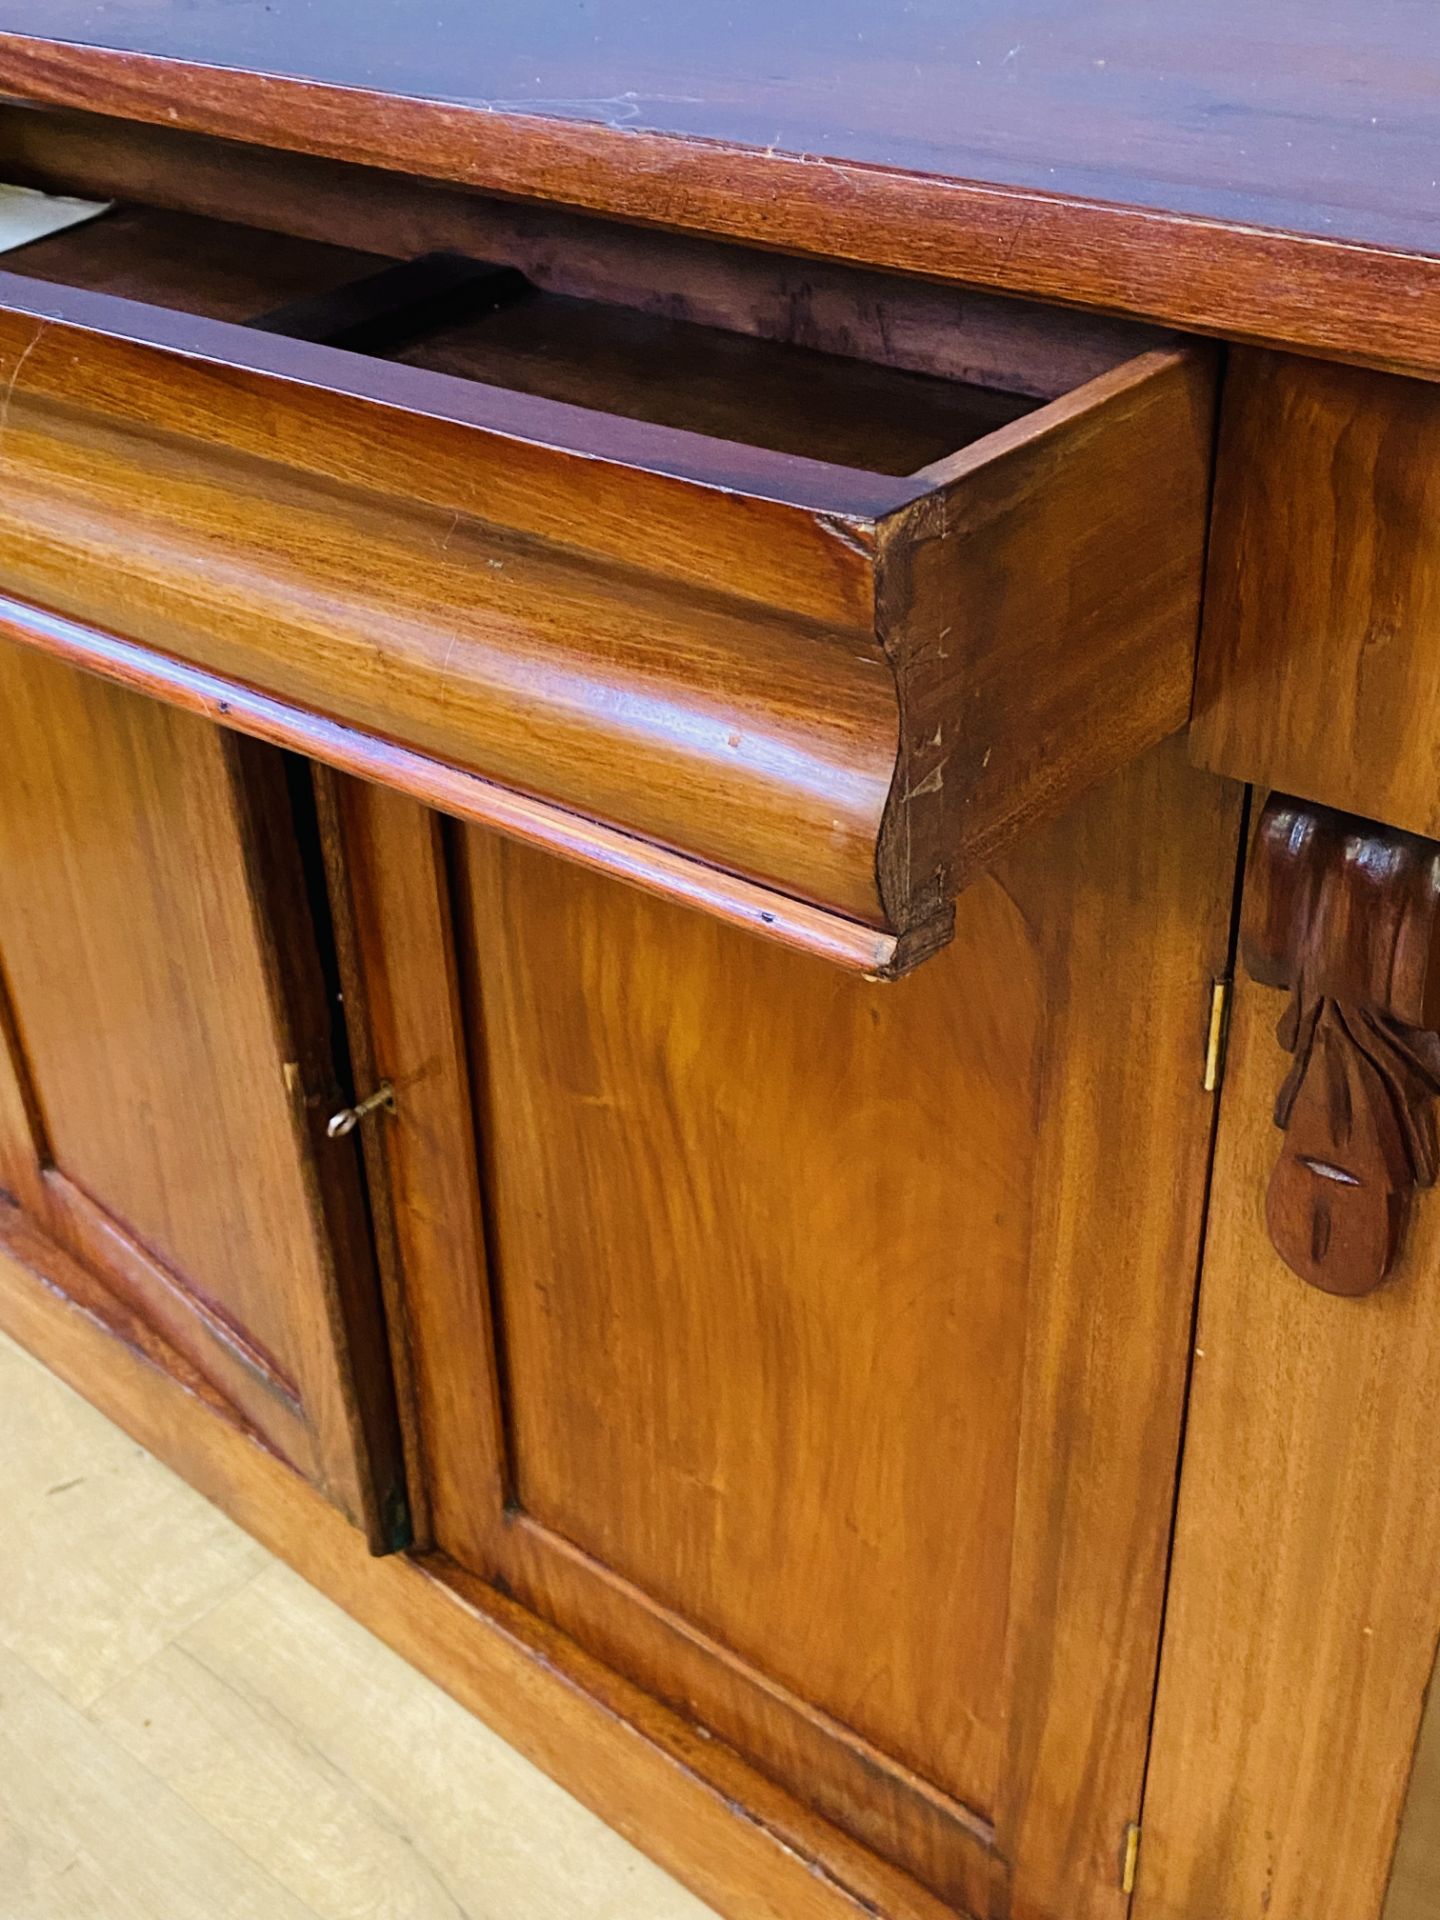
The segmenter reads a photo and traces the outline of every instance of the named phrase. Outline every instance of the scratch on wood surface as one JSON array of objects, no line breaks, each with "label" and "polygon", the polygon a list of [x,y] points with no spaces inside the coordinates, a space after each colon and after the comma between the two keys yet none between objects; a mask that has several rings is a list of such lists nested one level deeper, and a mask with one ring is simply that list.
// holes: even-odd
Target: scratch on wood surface
[{"label": "scratch on wood surface", "polygon": [[1016,221],[1002,257],[1001,266],[1008,265],[1017,251],[1021,241],[1036,212],[1035,202],[1026,202],[1021,205],[1018,221]]},{"label": "scratch on wood surface", "polygon": [[[638,122],[642,115],[642,96],[633,89],[612,96],[568,98],[560,97],[534,97],[518,99],[474,99],[465,103],[470,109],[491,114],[523,113],[566,119],[596,120],[613,129],[622,129]],[[699,96],[647,95],[643,100],[645,107],[664,107],[676,105],[706,105],[706,100]]]},{"label": "scratch on wood surface", "polygon": [[855,169],[845,164],[822,155],[805,152],[795,156],[801,165],[820,168],[834,175],[848,187],[854,188],[858,184],[855,175]]},{"label": "scratch on wood surface", "polygon": [[35,331],[15,360],[6,382],[3,397],[0,401],[0,455],[3,451],[13,396],[22,371],[50,324],[48,320],[38,319]]},{"label": "scratch on wood surface", "polygon": [[455,652],[460,643],[461,637],[459,631],[450,632],[440,670],[439,699],[439,709],[442,715],[447,710],[451,684],[450,666]]}]

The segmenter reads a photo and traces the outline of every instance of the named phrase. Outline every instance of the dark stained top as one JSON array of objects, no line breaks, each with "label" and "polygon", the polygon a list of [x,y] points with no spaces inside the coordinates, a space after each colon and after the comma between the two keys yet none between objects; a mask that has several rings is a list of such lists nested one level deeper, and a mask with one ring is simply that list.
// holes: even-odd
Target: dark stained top
[{"label": "dark stained top", "polygon": [[[660,222],[1140,312],[1193,325],[1440,373],[1440,7],[1432,0],[0,0],[0,86],[36,97],[388,164]],[[165,69],[171,60],[224,74]],[[99,59],[87,47],[144,58]]]}]

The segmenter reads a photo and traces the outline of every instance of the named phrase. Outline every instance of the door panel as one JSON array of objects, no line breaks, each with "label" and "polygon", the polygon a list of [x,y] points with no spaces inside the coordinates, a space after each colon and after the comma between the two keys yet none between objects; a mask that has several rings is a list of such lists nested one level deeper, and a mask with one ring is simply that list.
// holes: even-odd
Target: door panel
[{"label": "door panel", "polygon": [[379,1069],[401,1089],[397,1123],[385,1133],[435,1542],[739,1749],[837,1822],[968,1912],[1083,1920],[1124,1913],[1118,1861],[1140,1800],[1212,1104],[1200,1085],[1210,980],[1225,967],[1239,801],[1165,746],[1086,801],[961,896],[955,945],[906,981],[876,986],[475,830],[440,825],[408,802],[343,782],[340,807],[356,890],[368,899],[359,943]]},{"label": "door panel", "polygon": [[25,1107],[41,1176],[28,1195],[47,1228],[193,1363],[268,1441],[378,1535],[393,1527],[394,1423],[377,1363],[385,1363],[353,1143],[316,1156],[311,1137],[336,1093],[315,927],[310,918],[281,756],[17,648],[0,647],[0,709],[5,715],[5,752],[0,764],[0,947],[14,1047],[8,1154],[22,1160],[18,1118]]},{"label": "door panel", "polygon": [[[714,925],[475,832],[465,838],[469,978],[485,1038],[483,1089],[514,1499],[521,1510],[892,1756],[957,1794],[994,1779],[1003,1720],[1001,1690],[1024,1333],[1043,987],[1039,953],[1015,903],[991,880],[964,896],[961,944],[988,957],[962,994],[946,960],[888,990],[741,940]],[[973,1676],[968,1712],[953,1712],[955,1669]]]}]

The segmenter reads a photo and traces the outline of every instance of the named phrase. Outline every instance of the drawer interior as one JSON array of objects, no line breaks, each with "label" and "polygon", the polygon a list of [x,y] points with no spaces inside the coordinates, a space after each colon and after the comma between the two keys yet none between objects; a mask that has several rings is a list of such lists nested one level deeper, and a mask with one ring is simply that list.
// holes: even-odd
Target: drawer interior
[{"label": "drawer interior", "polygon": [[[457,292],[440,304],[423,297],[425,261],[419,261],[410,323],[403,277],[395,285],[392,338],[365,347],[366,355],[615,416],[878,475],[911,476],[1043,405],[1067,382],[1074,341],[1048,366],[1032,309],[1013,304],[1018,320],[1014,355],[990,353],[983,368],[897,365],[858,352],[832,297],[824,304],[831,321],[808,326],[809,340],[776,338],[731,310],[724,325],[695,316],[693,299],[664,297],[664,245],[658,249],[657,292],[643,302],[617,287],[603,250],[588,291],[582,275],[534,274],[533,261],[508,259],[503,298]],[[393,256],[176,209],[121,204],[90,221],[6,252],[4,268],[21,275],[218,319],[276,330],[343,346],[349,288],[363,307],[366,284],[394,269]],[[1134,330],[1125,331],[1112,351],[1088,354],[1113,365],[1135,350]],[[869,334],[886,337],[883,312]],[[1071,316],[1053,317],[1062,336]]]},{"label": "drawer interior", "polygon": [[180,212],[121,205],[85,222],[0,254],[4,269],[50,283],[73,286],[241,324],[280,304],[335,289],[387,264],[382,258],[353,248],[320,243]]},{"label": "drawer interior", "polygon": [[495,313],[445,326],[400,351],[398,357],[411,364],[659,424],[885,474],[907,475],[1038,407],[1029,397],[851,360],[823,352],[609,304],[537,291]]}]

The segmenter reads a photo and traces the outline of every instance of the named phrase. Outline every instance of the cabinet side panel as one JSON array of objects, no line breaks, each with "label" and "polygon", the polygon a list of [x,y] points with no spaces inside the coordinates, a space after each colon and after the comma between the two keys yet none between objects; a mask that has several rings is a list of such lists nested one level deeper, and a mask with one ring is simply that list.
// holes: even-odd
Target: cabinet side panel
[{"label": "cabinet side panel", "polygon": [[1282,1140],[1272,1121],[1276,1091],[1290,1064],[1275,1035],[1286,997],[1242,977],[1237,984],[1203,1276],[1194,1375],[1137,1896],[1136,1920],[1201,1920],[1264,1913],[1268,1920],[1372,1920],[1380,1911],[1440,1622],[1440,1479],[1432,1469],[1440,1377],[1440,1211],[1428,1195],[1414,1209],[1407,1245],[1389,1282],[1365,1298],[1341,1298],[1306,1284],[1286,1267],[1266,1232],[1266,1191]]}]

